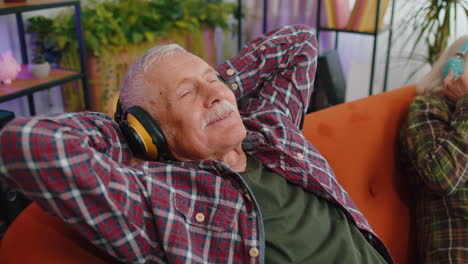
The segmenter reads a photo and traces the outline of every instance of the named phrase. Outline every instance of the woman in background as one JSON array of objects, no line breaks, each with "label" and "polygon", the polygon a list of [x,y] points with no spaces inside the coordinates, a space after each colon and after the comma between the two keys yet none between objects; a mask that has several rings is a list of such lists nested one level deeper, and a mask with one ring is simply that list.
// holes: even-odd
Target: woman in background
[{"label": "woman in background", "polygon": [[[468,62],[464,63],[468,58],[468,34],[453,43],[444,53],[434,65],[433,69],[417,85],[418,96],[412,101],[407,118],[400,131],[400,157],[414,190],[416,207],[417,239],[420,263],[468,263],[468,186],[467,182],[468,172]],[[452,57],[451,64],[445,65]]]}]

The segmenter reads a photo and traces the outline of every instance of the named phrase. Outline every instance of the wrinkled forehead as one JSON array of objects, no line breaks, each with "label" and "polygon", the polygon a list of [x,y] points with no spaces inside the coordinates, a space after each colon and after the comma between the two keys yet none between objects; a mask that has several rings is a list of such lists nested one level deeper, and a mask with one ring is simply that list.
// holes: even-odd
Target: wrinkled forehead
[{"label": "wrinkled forehead", "polygon": [[145,95],[150,105],[158,105],[158,108],[162,107],[167,108],[176,93],[177,84],[183,80],[198,76],[201,76],[208,70],[214,71],[214,69],[207,63],[199,57],[188,52],[176,52],[172,54],[159,59],[151,64],[147,69],[145,73],[145,81],[147,82]]},{"label": "wrinkled forehead", "polygon": [[176,85],[182,80],[193,77],[200,76],[209,70],[214,70],[209,64],[199,57],[188,52],[176,52],[154,62],[146,71],[145,76],[151,90],[150,93],[156,93],[161,95],[168,94],[175,92]]}]

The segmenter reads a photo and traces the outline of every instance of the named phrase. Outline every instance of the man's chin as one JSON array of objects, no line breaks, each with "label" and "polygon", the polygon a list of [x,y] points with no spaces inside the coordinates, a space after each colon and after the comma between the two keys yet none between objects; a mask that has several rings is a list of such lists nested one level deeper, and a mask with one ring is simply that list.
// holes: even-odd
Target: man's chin
[{"label": "man's chin", "polygon": [[220,137],[220,142],[225,144],[226,146],[230,148],[234,148],[242,144],[243,141],[246,136],[246,130],[244,126],[240,127],[239,127],[228,129],[230,130],[225,132],[227,133],[222,134],[221,139]]},{"label": "man's chin", "polygon": [[209,145],[211,145],[207,147],[222,146],[228,148],[241,144],[244,139],[246,135],[246,131],[245,126],[237,124],[238,125],[233,125],[229,126],[221,127],[212,130],[207,133]]}]

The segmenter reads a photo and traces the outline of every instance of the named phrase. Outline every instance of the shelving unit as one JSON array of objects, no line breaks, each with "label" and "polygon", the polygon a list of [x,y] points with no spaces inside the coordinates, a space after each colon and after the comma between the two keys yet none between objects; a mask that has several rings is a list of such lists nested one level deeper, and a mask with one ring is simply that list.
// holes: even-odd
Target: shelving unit
[{"label": "shelving unit", "polygon": [[[379,30],[378,25],[380,18],[380,12],[376,12],[375,32],[365,32],[335,28],[330,28],[322,26],[320,22],[321,20],[321,16],[322,0],[318,0],[317,15],[317,40],[320,41],[320,32],[323,31],[335,32],[335,49],[338,49],[339,33],[348,33],[365,35],[373,37],[373,41],[372,58],[369,91],[369,95],[373,95],[373,86],[375,71],[375,67],[378,35],[385,32],[389,32],[387,49],[386,54],[386,60],[384,78],[384,84],[383,91],[387,91],[387,84],[389,63],[393,30],[394,9],[396,0],[392,0],[391,7],[391,13],[390,24],[385,26],[383,29]],[[262,0],[263,2],[262,23],[263,33],[266,33],[267,29],[268,4],[268,0]],[[239,33],[238,42],[238,49],[240,49],[242,45],[242,19],[238,19],[238,29]],[[241,14],[242,6],[242,0],[238,0],[238,13]],[[380,10],[381,6],[381,0],[378,0],[377,10]]]},{"label": "shelving unit", "polygon": [[377,0],[377,9],[375,23],[375,32],[363,32],[359,31],[342,29],[334,28],[323,27],[320,22],[321,20],[321,15],[322,1],[324,0],[318,0],[317,17],[317,39],[320,40],[320,32],[323,31],[335,32],[335,49],[338,49],[339,33],[349,33],[356,34],[365,35],[373,37],[373,41],[372,58],[370,79],[369,90],[369,95],[373,95],[373,86],[375,71],[375,67],[378,35],[387,31],[389,31],[388,38],[388,42],[386,54],[386,59],[384,77],[384,84],[383,91],[387,91],[387,84],[389,63],[391,47],[391,42],[393,31],[394,8],[396,0],[392,0],[391,7],[391,13],[390,24],[379,30],[380,12],[381,4],[381,0]]},{"label": "shelving unit", "polygon": [[[86,55],[81,24],[81,11],[80,0],[28,0],[27,2],[13,3],[8,3],[0,2],[0,15],[15,15],[19,39],[21,53],[22,69],[16,80],[9,84],[0,84],[0,102],[4,102],[27,95],[30,114],[35,115],[36,113],[33,94],[35,92],[43,90],[72,81],[81,80],[83,92],[85,108],[90,109],[88,89],[88,83],[89,83],[86,66]],[[75,15],[76,37],[78,44],[78,51],[80,59],[80,70],[76,71],[63,69],[53,69],[47,78],[38,79],[29,74],[28,69],[28,51],[26,43],[24,21],[21,13],[32,11],[62,7],[73,6]]]}]

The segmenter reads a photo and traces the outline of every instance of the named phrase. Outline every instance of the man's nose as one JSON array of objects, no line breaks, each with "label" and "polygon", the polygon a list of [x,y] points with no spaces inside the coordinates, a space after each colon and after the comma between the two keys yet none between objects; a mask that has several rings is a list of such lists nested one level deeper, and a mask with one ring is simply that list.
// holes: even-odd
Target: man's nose
[{"label": "man's nose", "polygon": [[204,99],[205,107],[209,108],[214,106],[215,104],[220,102],[222,99],[223,92],[220,88],[218,84],[206,82],[203,89],[204,91]]}]

